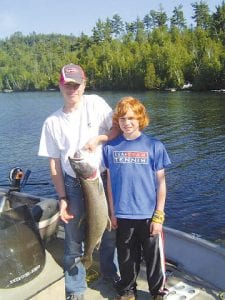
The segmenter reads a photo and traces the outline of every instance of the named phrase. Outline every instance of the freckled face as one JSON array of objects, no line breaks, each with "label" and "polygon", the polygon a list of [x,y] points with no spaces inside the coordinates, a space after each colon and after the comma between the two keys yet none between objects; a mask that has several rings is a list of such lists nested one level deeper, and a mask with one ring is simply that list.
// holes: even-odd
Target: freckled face
[{"label": "freckled face", "polygon": [[131,108],[130,108],[125,115],[119,118],[119,124],[120,128],[124,134],[124,136],[130,139],[132,139],[137,137],[140,135],[139,122],[136,118],[135,114],[134,113]]}]

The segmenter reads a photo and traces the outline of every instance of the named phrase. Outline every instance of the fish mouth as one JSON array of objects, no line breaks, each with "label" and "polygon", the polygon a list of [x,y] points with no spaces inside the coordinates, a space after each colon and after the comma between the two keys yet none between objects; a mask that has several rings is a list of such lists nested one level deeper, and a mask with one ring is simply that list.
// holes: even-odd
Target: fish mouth
[{"label": "fish mouth", "polygon": [[74,159],[79,160],[83,160],[84,158],[84,154],[85,152],[81,150],[79,150],[75,152],[73,158]]},{"label": "fish mouth", "polygon": [[[97,169],[94,169],[90,175],[90,172],[87,176],[87,174],[82,174],[83,172],[80,173],[81,177],[83,177],[85,179],[90,180],[94,180],[97,176]],[[82,157],[75,157],[73,158],[74,162],[79,164],[80,163],[85,162],[85,159]]]},{"label": "fish mouth", "polygon": [[73,157],[72,159],[77,162],[81,162],[84,161],[84,158],[80,157],[80,158]]},{"label": "fish mouth", "polygon": [[97,178],[98,176],[98,168],[92,165],[92,162],[85,157],[76,153],[75,153],[74,157],[68,157],[71,166],[76,175],[77,176],[86,180],[93,180]]}]

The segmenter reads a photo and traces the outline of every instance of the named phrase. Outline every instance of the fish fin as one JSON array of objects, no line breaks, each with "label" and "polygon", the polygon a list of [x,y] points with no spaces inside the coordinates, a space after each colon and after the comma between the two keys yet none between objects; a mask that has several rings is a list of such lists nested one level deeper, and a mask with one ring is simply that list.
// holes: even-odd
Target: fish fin
[{"label": "fish fin", "polygon": [[112,227],[111,225],[111,221],[109,217],[108,217],[106,229],[109,231],[111,231]]},{"label": "fish fin", "polygon": [[101,239],[96,245],[95,247],[97,251],[98,250],[99,250],[101,242]]},{"label": "fish fin", "polygon": [[81,260],[85,268],[86,269],[90,268],[92,265],[92,256],[85,256],[81,258]]}]

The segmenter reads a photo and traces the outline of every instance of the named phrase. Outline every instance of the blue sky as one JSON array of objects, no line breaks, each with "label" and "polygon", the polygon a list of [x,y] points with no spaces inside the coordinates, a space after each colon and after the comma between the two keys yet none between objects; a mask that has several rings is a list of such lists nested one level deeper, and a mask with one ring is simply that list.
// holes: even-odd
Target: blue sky
[{"label": "blue sky", "polygon": [[[160,4],[170,18],[174,7],[182,3],[184,15],[189,25],[193,22],[191,18],[193,11],[191,3],[200,2],[200,0],[151,0],[78,0],[15,0],[11,1],[7,0],[0,0],[0,39],[8,37],[15,32],[19,31],[26,35],[33,32],[46,34],[51,33],[71,34],[78,36],[83,32],[88,35],[92,34],[91,30],[95,25],[99,17],[103,22],[107,17],[112,18],[114,14],[119,14],[123,21],[132,22],[138,17],[142,18],[152,10],[159,10]],[[204,0],[208,5],[211,12],[215,12],[217,6],[222,4],[222,0]]]}]

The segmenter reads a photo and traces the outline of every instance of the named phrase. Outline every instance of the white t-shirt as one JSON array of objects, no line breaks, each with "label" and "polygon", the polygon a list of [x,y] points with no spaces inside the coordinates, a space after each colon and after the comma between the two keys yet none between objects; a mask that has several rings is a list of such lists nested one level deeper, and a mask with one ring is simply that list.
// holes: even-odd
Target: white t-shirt
[{"label": "white t-shirt", "polygon": [[[75,175],[68,160],[68,156],[73,157],[74,153],[82,148],[87,143],[89,139],[108,132],[112,125],[112,109],[106,102],[104,99],[96,95],[83,95],[78,109],[70,113],[64,113],[62,108],[55,112],[46,119],[43,125],[40,142],[38,155],[48,157],[61,159],[62,171],[75,178]],[[93,155],[96,160],[96,164],[100,167],[102,155],[101,145],[99,146]]]}]

